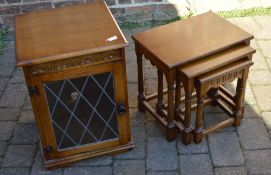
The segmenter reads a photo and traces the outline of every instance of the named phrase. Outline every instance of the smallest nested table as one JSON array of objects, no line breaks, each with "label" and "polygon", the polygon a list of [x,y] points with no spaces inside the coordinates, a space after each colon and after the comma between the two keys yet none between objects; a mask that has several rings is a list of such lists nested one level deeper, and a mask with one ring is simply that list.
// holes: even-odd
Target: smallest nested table
[{"label": "smallest nested table", "polygon": [[[209,12],[191,18],[189,19],[176,22],[133,35],[133,38],[135,42],[135,49],[137,57],[138,67],[138,89],[139,93],[138,98],[138,107],[140,111],[148,110],[166,129],[166,138],[170,141],[174,140],[175,136],[175,128],[177,127],[182,133],[183,142],[188,145],[191,141],[192,133],[193,129],[191,125],[191,100],[193,95],[194,85],[191,79],[176,78],[181,81],[177,83],[175,88],[179,90],[182,82],[185,92],[185,100],[181,98],[180,93],[177,93],[175,97],[178,102],[180,98],[185,101],[185,106],[184,117],[179,112],[177,108],[174,112],[174,101],[175,85],[176,76],[180,76],[178,72],[179,68],[187,64],[193,64],[193,62],[206,58],[206,57],[241,44],[249,45],[249,41],[253,38],[253,36],[222,18],[211,12]],[[153,65],[157,66],[158,74],[158,93],[146,96],[144,94],[142,59],[143,54]],[[155,98],[159,99],[158,100],[155,111],[148,102]],[[168,87],[167,90],[163,90],[163,74],[165,75]],[[168,104],[164,104],[163,99],[163,93],[168,92]]]}]

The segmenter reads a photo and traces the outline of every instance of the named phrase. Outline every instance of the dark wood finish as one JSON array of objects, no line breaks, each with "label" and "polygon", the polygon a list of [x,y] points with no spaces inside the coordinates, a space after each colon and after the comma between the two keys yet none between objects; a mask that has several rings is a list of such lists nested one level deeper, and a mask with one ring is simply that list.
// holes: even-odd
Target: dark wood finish
[{"label": "dark wood finish", "polygon": [[[17,65],[23,67],[24,72],[28,87],[36,88],[36,93],[30,95],[37,126],[39,131],[41,142],[42,152],[44,156],[44,166],[49,169],[65,166],[79,160],[106,154],[113,154],[129,150],[134,147],[131,136],[129,114],[126,71],[125,64],[125,52],[124,48],[127,44],[126,40],[117,25],[106,5],[102,0],[98,2],[92,3],[30,13],[17,16],[15,22]],[[57,144],[56,135],[53,125],[46,95],[45,83],[53,82],[104,73],[111,72],[114,78],[112,82],[116,111],[118,105],[122,103],[127,111],[116,112],[115,118],[118,131],[118,136],[115,138],[74,146],[70,148],[60,149]],[[109,41],[107,39],[113,36],[117,36],[117,40]],[[76,22],[71,25],[70,21]],[[99,125],[94,126],[99,128]]]},{"label": "dark wood finish", "polygon": [[[140,111],[148,110],[167,130],[166,138],[170,141],[174,138],[173,134],[173,129],[168,128],[176,128],[182,133],[182,140],[184,144],[189,144],[192,140],[192,133],[194,133],[194,140],[199,141],[206,130],[201,129],[202,123],[202,118],[201,114],[205,105],[211,104],[221,106],[229,115],[237,102],[241,108],[241,116],[244,109],[240,102],[243,100],[244,95],[233,97],[220,88],[221,81],[215,82],[220,76],[220,72],[213,73],[213,71],[221,71],[220,68],[230,64],[246,57],[250,57],[256,51],[249,47],[249,41],[254,37],[212,12],[208,12],[203,14],[156,28],[140,33],[134,34],[132,37],[135,43],[135,48],[138,61],[138,78],[139,88],[138,105]],[[158,69],[158,92],[145,97],[144,95],[142,59],[143,55],[147,59]],[[197,85],[198,78],[203,75],[209,75],[210,71],[213,77],[208,77],[208,81],[213,78],[212,82],[208,83],[208,87],[204,89],[196,88],[198,105],[192,103],[192,99],[195,95],[194,90]],[[195,130],[192,126],[191,117],[191,110],[198,109],[197,113],[198,117]],[[161,76],[164,74],[168,84],[168,89],[162,90],[163,81]],[[148,102],[158,97],[158,99],[155,111]],[[245,80],[237,89],[239,93],[243,92],[245,87]],[[167,92],[168,98],[168,104],[163,104],[163,95]],[[240,118],[240,107],[236,107],[235,118]],[[180,109],[181,103],[184,103],[185,109]],[[175,99],[173,94],[174,90],[174,81],[176,85],[175,92]],[[184,97],[182,97],[181,90],[182,86],[184,90]],[[222,123],[220,127],[233,121]],[[205,89],[211,89],[211,91],[207,93]],[[239,72],[238,77],[244,75]],[[210,132],[214,130],[209,128]],[[200,80],[204,80],[203,76]]]}]

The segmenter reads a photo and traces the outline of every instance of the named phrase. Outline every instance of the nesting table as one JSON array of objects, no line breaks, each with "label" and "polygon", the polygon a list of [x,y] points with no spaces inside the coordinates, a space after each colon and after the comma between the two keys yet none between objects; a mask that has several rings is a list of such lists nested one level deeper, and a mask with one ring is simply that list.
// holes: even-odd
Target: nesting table
[{"label": "nesting table", "polygon": [[[193,129],[191,123],[191,110],[197,107],[191,104],[191,99],[197,95],[194,91],[195,85],[195,79],[187,77],[183,72],[185,66],[190,67],[194,65],[192,69],[191,75],[196,72],[201,68],[207,67],[204,73],[226,65],[244,57],[250,57],[251,61],[251,55],[256,50],[244,46],[248,46],[253,36],[222,18],[212,12],[208,12],[185,20],[179,21],[166,25],[151,29],[147,31],[133,35],[132,37],[135,43],[135,51],[137,56],[138,70],[138,107],[140,111],[148,110],[166,129],[166,136],[167,140],[171,141],[175,139],[175,129],[177,128],[182,134],[182,139],[185,144],[191,143]],[[145,96],[144,92],[142,59],[143,55],[147,59],[157,68],[158,82],[158,93]],[[223,51],[230,52],[231,56],[225,57],[220,57],[213,62],[207,61],[212,59],[213,55],[222,53]],[[245,49],[237,55],[231,55],[235,47],[240,47],[243,45]],[[156,110],[151,106],[149,101],[157,98]],[[165,75],[168,88],[163,90],[163,75]],[[168,104],[163,103],[163,94],[167,92]],[[180,87],[183,87],[185,92],[185,99],[181,95]],[[185,109],[180,109],[180,103],[184,101],[185,105]],[[210,105],[211,101],[206,100],[205,103]],[[238,78],[238,75],[234,74],[234,78]],[[221,81],[220,84],[228,81]],[[243,95],[239,98],[243,100]],[[232,49],[232,52],[227,50]],[[220,87],[224,90],[223,86]]]}]

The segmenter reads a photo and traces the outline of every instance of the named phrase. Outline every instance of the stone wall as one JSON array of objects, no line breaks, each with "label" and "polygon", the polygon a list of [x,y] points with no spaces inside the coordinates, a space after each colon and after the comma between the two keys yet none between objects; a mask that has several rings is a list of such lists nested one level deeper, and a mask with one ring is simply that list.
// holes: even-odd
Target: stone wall
[{"label": "stone wall", "polygon": [[[180,2],[185,2],[185,0],[169,0],[170,2],[167,0],[105,0],[118,22],[137,22],[156,21],[167,20],[172,19],[178,16],[178,12],[176,3],[171,1],[177,1],[180,6]],[[13,17],[17,14],[39,10],[43,9],[56,8],[62,7],[68,5],[91,2],[95,0],[0,0],[0,22],[4,27],[13,28]]]}]

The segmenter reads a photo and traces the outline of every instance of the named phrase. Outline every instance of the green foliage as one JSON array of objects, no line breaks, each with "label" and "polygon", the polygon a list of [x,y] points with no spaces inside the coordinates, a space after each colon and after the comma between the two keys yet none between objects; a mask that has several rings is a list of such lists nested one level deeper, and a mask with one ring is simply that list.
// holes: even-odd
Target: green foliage
[{"label": "green foliage", "polygon": [[180,18],[179,16],[175,18],[170,20],[163,21],[159,21],[153,22],[152,28],[153,27],[158,27],[159,26],[168,24],[174,22],[181,20],[181,16]]},{"label": "green foliage", "polygon": [[[119,24],[120,28],[124,29],[133,30],[131,29],[141,28],[145,26],[146,25],[150,25],[150,23],[142,23],[128,22],[124,22],[126,23],[121,23]],[[181,17],[177,17],[175,18],[170,20],[162,21],[157,21],[153,22],[151,26],[154,27],[155,27],[167,24],[178,21],[179,20],[181,20]]]},{"label": "green foliage", "polygon": [[254,8],[238,10],[226,11],[222,11],[218,12],[218,16],[219,15],[222,17],[226,18],[241,17],[252,16],[256,16],[271,15],[271,7],[267,8],[259,7],[258,8]]},{"label": "green foliage", "polygon": [[6,45],[6,41],[8,33],[8,29],[6,29],[0,28],[0,50],[2,50]]},{"label": "green foliage", "polygon": [[132,22],[124,22],[126,23],[121,23],[119,24],[120,28],[124,29],[133,30],[131,29],[142,28],[143,26],[143,24]]},{"label": "green foliage", "polygon": [[[271,7],[265,8],[261,7],[257,7],[257,8],[244,9],[240,10],[224,11],[221,11],[216,14],[220,15],[221,17],[228,18],[239,17],[254,16],[258,15],[259,16],[267,15],[271,15]],[[189,18],[194,15],[194,14],[191,9],[192,8],[188,8],[188,9],[190,13],[187,15],[179,17],[177,17],[173,19],[165,21],[159,21],[153,22],[152,27],[155,27],[167,24],[183,19],[185,19]],[[121,23],[120,26],[121,28],[130,30],[144,27],[145,24],[144,23],[140,23],[124,22],[126,23]]]}]

